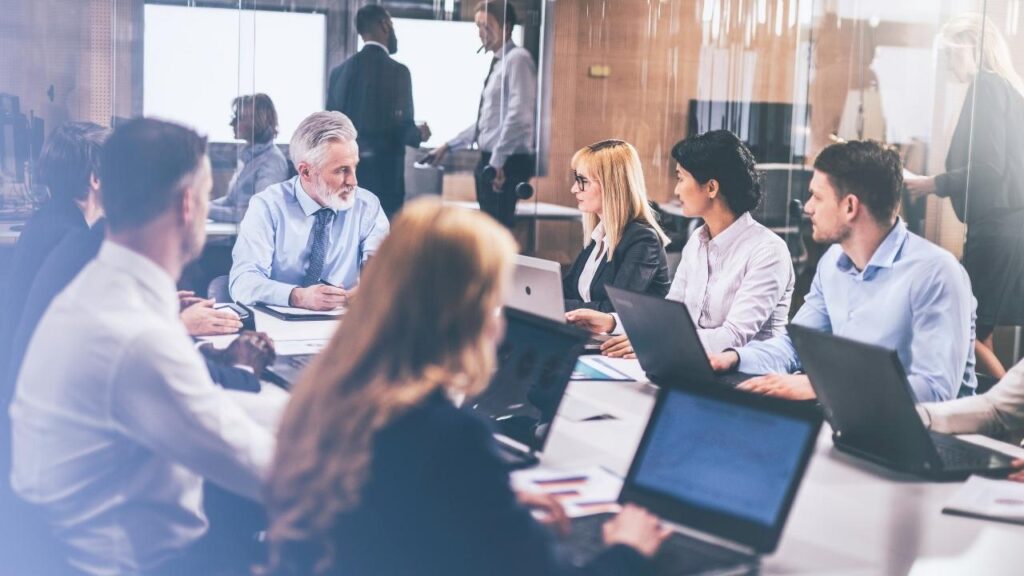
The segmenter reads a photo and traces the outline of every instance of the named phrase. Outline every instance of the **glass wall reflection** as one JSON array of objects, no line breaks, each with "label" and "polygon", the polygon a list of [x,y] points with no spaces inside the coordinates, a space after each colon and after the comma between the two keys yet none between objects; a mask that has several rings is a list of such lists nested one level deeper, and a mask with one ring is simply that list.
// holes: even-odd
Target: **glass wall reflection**
[{"label": "glass wall reflection", "polygon": [[[280,0],[208,1],[96,0],[76,3],[18,0],[5,4],[0,51],[18,56],[0,61],[0,217],[4,219],[3,251],[15,242],[17,225],[48,198],[45,188],[34,181],[35,162],[47,134],[69,120],[114,125],[121,119],[144,114],[174,119],[208,135],[214,176],[215,219],[231,224],[244,214],[246,200],[271,181],[292,175],[287,146],[296,125],[311,112],[334,107],[349,112],[362,128],[366,184],[400,200],[430,193],[457,202],[477,203],[496,176],[526,183],[495,194],[504,209],[517,197],[517,216],[511,222],[524,251],[570,265],[589,240],[574,192],[573,157],[581,148],[607,139],[620,139],[635,146],[646,183],[646,196],[656,204],[669,244],[669,268],[699,221],[687,215],[675,196],[676,162],[670,153],[679,140],[717,128],[733,131],[750,149],[762,174],[764,200],[753,216],[786,240],[798,277],[793,309],[797,308],[822,250],[812,239],[801,211],[816,154],[835,140],[875,139],[898,149],[908,172],[901,214],[911,229],[963,259],[979,301],[979,338],[986,341],[991,327],[1021,325],[1024,254],[1024,163],[1019,134],[1022,57],[1021,0],[495,0],[492,14],[472,0],[381,1]],[[408,71],[408,89],[361,95],[363,103],[332,101],[334,72],[362,52],[376,50]],[[1017,334],[998,328],[988,346],[995,354],[981,368],[996,374],[1020,354]],[[211,247],[221,246],[192,281],[200,287],[230,261],[231,234],[211,235]],[[357,14],[366,5],[380,5],[388,16],[357,30]],[[526,83],[504,55],[515,46],[533,77]],[[252,172],[269,153],[277,164],[273,177],[258,179]]]}]

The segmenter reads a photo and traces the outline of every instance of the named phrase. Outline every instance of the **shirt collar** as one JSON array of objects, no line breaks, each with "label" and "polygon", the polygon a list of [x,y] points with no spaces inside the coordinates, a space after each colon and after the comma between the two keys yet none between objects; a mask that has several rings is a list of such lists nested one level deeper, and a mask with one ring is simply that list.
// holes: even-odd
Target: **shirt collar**
[{"label": "shirt collar", "polygon": [[724,250],[730,247],[742,234],[749,227],[754,224],[753,218],[749,212],[745,212],[729,226],[715,237],[711,238],[707,224],[704,224],[699,230],[699,239],[702,244],[711,244],[719,248]]},{"label": "shirt collar", "polygon": [[294,176],[295,187],[294,185],[296,199],[303,210],[306,216],[311,216],[321,209],[323,207],[309,196],[304,189],[299,176]]},{"label": "shirt collar", "polygon": [[[883,241],[875,251],[862,273],[867,277],[872,276],[880,268],[891,268],[899,257],[909,236],[905,223],[898,217],[896,223]],[[836,264],[838,269],[849,274],[857,274],[857,270],[848,255],[844,252],[839,257]]]},{"label": "shirt collar", "polygon": [[606,236],[603,221],[599,221],[593,230],[591,235],[591,239],[596,243],[602,242]]},{"label": "shirt collar", "polygon": [[254,158],[263,154],[275,145],[273,140],[263,143],[258,143],[248,144],[241,148],[239,152],[239,156],[245,163],[249,163]]},{"label": "shirt collar", "polygon": [[503,47],[500,51],[496,51],[493,56],[495,59],[499,59],[503,58],[506,54],[516,47],[515,43],[510,39],[504,43]]},{"label": "shirt collar", "polygon": [[97,260],[130,276],[154,296],[158,312],[170,318],[177,318],[180,308],[177,293],[176,283],[166,270],[147,257],[130,248],[109,240],[104,240],[97,256]]},{"label": "shirt collar", "polygon": [[376,46],[384,50],[386,54],[389,54],[389,50],[384,44],[374,41],[364,41],[364,49],[368,46]]}]

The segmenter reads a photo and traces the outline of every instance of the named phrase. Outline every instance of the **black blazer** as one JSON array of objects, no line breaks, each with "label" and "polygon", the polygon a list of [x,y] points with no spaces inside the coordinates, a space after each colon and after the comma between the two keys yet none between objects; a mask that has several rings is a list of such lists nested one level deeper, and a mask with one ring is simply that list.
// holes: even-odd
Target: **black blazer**
[{"label": "black blazer", "polygon": [[0,376],[7,370],[10,360],[9,351],[32,285],[43,263],[54,248],[68,235],[77,230],[86,230],[88,226],[80,209],[72,201],[55,198],[39,209],[27,222],[16,244],[10,265],[7,286],[0,286]]},{"label": "black blazer", "polygon": [[985,234],[988,228],[977,224],[1002,220],[1024,210],[1024,97],[1003,78],[991,72],[981,71],[970,86],[951,141],[945,164],[946,173],[936,176],[936,195],[950,197],[956,215],[961,221],[970,216],[970,235]]},{"label": "black blazer", "polygon": [[[370,471],[358,507],[338,517],[332,534],[338,563],[333,574],[351,576],[480,576],[547,576],[579,573],[557,562],[549,532],[535,521],[526,509],[518,505],[488,426],[474,415],[457,409],[444,395],[437,391],[379,432],[375,438]],[[649,561],[631,548],[616,545],[600,554],[583,573],[590,574],[641,576],[649,571]]]},{"label": "black blazer", "polygon": [[668,274],[667,258],[664,246],[655,230],[640,221],[632,221],[627,225],[610,261],[602,259],[591,284],[590,303],[584,303],[578,289],[579,278],[596,245],[593,239],[579,255],[563,279],[563,294],[566,310],[586,308],[607,312],[615,311],[605,289],[605,285],[663,297],[668,293],[671,281]]},{"label": "black blazer", "polygon": [[404,200],[404,159],[406,146],[418,147],[421,141],[419,131],[415,125],[411,78],[408,68],[393,60],[380,46],[368,45],[331,71],[326,102],[326,110],[342,112],[351,119],[358,132],[357,142],[360,149],[359,186],[377,194],[389,218]]}]

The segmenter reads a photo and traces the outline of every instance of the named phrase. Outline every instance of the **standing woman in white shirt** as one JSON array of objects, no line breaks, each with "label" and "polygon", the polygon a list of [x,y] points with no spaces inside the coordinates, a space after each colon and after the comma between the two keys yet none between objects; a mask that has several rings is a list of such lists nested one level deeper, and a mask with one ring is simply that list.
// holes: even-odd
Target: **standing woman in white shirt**
[{"label": "standing woman in white shirt", "polygon": [[606,285],[663,297],[668,293],[669,280],[665,247],[669,240],[657,222],[648,201],[639,155],[633,146],[623,141],[611,139],[584,147],[575,154],[571,163],[573,181],[572,192],[583,215],[584,237],[589,240],[563,279],[563,294],[566,310],[587,309],[609,313],[613,308],[605,289]]},{"label": "standing woman in white shirt", "polygon": [[[675,190],[685,216],[704,219],[704,223],[689,239],[683,249],[681,260],[666,298],[684,303],[697,325],[697,331],[707,352],[714,353],[780,334],[787,323],[795,276],[788,248],[781,238],[753,219],[749,212],[757,207],[763,197],[752,153],[732,132],[715,130],[683,140],[673,147],[677,179]],[[578,312],[566,314],[568,321],[596,332],[618,332],[618,320],[613,314]],[[602,347],[603,354],[618,357],[635,357],[627,335],[620,335],[607,341]]]}]

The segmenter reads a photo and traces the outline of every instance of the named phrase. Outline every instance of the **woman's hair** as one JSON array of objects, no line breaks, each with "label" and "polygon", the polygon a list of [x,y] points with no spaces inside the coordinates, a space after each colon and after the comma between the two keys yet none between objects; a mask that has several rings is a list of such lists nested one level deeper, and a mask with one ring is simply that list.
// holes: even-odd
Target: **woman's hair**
[{"label": "woman's hair", "polygon": [[[603,187],[601,220],[604,224],[605,240],[607,247],[607,260],[611,261],[614,252],[628,224],[634,221],[639,221],[651,227],[658,235],[666,246],[670,241],[660,226],[648,201],[644,177],[638,153],[632,145],[622,140],[608,139],[585,147],[576,152],[570,162],[574,171],[584,167],[592,178],[600,182]],[[585,213],[583,217],[584,238],[588,241],[599,220],[598,215]]]},{"label": "woman's hair", "polygon": [[1013,66],[1011,54],[1008,44],[996,25],[987,17],[977,13],[964,13],[954,17],[945,24],[940,33],[940,39],[944,48],[948,50],[968,49],[981,70],[992,72],[1008,81],[1016,91],[1024,97],[1024,82]]},{"label": "woman's hair", "polygon": [[370,473],[375,435],[435,390],[473,395],[485,389],[496,365],[494,345],[482,332],[499,307],[517,249],[510,232],[482,213],[443,205],[437,200],[418,200],[407,205],[398,216],[392,231],[362,275],[358,293],[328,347],[316,358],[295,387],[279,430],[277,451],[267,490],[270,550],[269,574],[322,574],[345,561],[336,557],[331,536],[337,517],[357,506]]},{"label": "woman's hair", "polygon": [[256,143],[264,143],[272,141],[278,133],[278,118],[275,106],[268,95],[261,93],[251,95],[240,96],[234,99],[232,106],[236,119],[242,114],[247,113],[253,115],[253,129],[252,140]]},{"label": "woman's hair", "polygon": [[752,153],[732,132],[725,130],[714,130],[679,141],[672,149],[671,154],[678,164],[689,173],[703,186],[713,179],[718,182],[720,193],[730,209],[737,217],[757,208],[764,196],[759,183],[760,176],[755,167],[755,160]]}]

